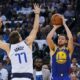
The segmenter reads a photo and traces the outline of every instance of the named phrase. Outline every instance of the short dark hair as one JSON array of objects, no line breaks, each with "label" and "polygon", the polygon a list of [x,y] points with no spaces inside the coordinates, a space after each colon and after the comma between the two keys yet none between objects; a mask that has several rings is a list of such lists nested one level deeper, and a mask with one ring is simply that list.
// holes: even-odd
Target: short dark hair
[{"label": "short dark hair", "polygon": [[18,31],[12,31],[9,36],[9,40],[10,44],[15,44],[19,42],[20,35]]},{"label": "short dark hair", "polygon": [[65,40],[68,40],[68,38],[66,34],[62,33],[61,33],[57,35],[59,36],[57,37],[62,36],[63,36],[67,39]]},{"label": "short dark hair", "polygon": [[34,62],[38,59],[42,60],[43,63],[43,59],[40,57],[36,57],[34,60]]}]

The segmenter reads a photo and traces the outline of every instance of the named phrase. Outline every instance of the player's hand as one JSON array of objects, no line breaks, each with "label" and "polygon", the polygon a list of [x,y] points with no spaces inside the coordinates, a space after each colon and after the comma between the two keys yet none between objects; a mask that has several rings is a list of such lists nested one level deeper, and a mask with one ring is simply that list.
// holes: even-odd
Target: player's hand
[{"label": "player's hand", "polygon": [[63,20],[63,25],[67,24],[66,23],[66,21],[63,15],[61,15],[61,16]]},{"label": "player's hand", "polygon": [[2,19],[0,17],[0,29],[2,26]]},{"label": "player's hand", "polygon": [[54,28],[57,29],[61,27],[61,25],[53,25]]},{"label": "player's hand", "polygon": [[38,4],[34,4],[34,10],[33,10],[35,14],[40,14],[40,10],[41,10],[39,5]]}]

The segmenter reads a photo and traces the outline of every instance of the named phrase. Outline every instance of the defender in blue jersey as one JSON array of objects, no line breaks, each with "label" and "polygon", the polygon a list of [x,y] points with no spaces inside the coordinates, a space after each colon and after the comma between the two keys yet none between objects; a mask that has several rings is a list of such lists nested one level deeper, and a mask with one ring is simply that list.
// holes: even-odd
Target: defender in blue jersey
[{"label": "defender in blue jersey", "polygon": [[50,50],[51,58],[51,71],[52,73],[51,80],[71,80],[69,76],[70,62],[70,58],[72,54],[73,50],[73,38],[71,32],[66,24],[66,23],[63,16],[62,15],[58,15],[62,17],[63,21],[63,25],[65,30],[67,34],[67,38],[64,34],[60,34],[58,37],[58,45],[56,45],[52,39],[52,38],[54,35],[56,31],[61,25],[52,25],[54,26],[52,30],[50,32],[47,37],[47,42],[49,46]]}]

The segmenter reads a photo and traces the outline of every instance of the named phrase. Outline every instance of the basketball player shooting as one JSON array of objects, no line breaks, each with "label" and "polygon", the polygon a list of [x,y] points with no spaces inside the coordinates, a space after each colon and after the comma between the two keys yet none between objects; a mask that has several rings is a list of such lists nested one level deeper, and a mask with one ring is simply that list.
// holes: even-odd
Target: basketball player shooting
[{"label": "basketball player shooting", "polygon": [[[26,36],[26,38],[23,42],[21,36],[17,31],[15,31],[11,32],[10,36],[9,37],[10,44],[2,42],[1,40],[0,43],[0,48],[4,49],[7,53],[11,61],[12,69],[12,79],[10,80],[33,80],[33,66],[32,51],[32,44],[36,37],[37,31],[38,33],[39,21],[40,7],[39,6],[35,4],[34,6],[34,10],[33,10],[35,14],[35,16],[33,28],[31,32],[27,38]],[[2,22],[0,18],[0,29],[2,26]]]},{"label": "basketball player shooting", "polygon": [[[52,75],[51,80],[71,80],[69,77],[70,62],[70,58],[73,52],[73,38],[71,32],[66,24],[65,20],[63,16],[58,14],[60,16],[61,16],[63,23],[64,28],[67,34],[67,36],[64,34],[59,34],[58,39],[58,45],[56,45],[52,39],[52,38],[54,35],[57,29],[61,27],[62,26],[53,24],[53,28],[49,33],[47,36],[47,42],[49,46],[50,50],[51,58],[51,65]],[[66,45],[67,43],[67,47]]]}]

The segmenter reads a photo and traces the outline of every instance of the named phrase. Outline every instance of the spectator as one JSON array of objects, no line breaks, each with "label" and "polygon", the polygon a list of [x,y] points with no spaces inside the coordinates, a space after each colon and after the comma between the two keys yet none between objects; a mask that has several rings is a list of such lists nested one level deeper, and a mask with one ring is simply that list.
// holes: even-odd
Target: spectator
[{"label": "spectator", "polygon": [[11,80],[11,66],[10,59],[8,57],[7,55],[6,60],[4,60],[4,66],[3,66],[6,70],[7,68],[8,74],[8,80]]},{"label": "spectator", "polygon": [[4,60],[4,58],[6,55],[6,51],[2,49],[0,49],[0,61]]},{"label": "spectator", "polygon": [[68,5],[67,8],[68,9],[64,12],[64,16],[69,19],[72,17],[74,17],[74,10],[72,9],[72,5]]},{"label": "spectator", "polygon": [[69,4],[71,2],[68,0],[60,0],[61,3],[65,4]]},{"label": "spectator", "polygon": [[8,72],[4,67],[3,69],[3,64],[0,60],[0,80],[8,80]]},{"label": "spectator", "polygon": [[77,62],[76,58],[73,58],[72,60],[71,67],[76,66],[78,66],[80,69],[80,66]]},{"label": "spectator", "polygon": [[72,80],[78,80],[78,75],[79,77],[78,73],[79,75],[78,67],[79,66],[75,65],[72,67],[72,71],[70,75],[71,79]]},{"label": "spectator", "polygon": [[50,80],[50,73],[49,69],[42,68],[43,64],[43,60],[40,58],[36,58],[34,62],[34,67],[35,65],[34,72],[34,80]]}]

